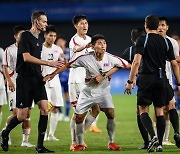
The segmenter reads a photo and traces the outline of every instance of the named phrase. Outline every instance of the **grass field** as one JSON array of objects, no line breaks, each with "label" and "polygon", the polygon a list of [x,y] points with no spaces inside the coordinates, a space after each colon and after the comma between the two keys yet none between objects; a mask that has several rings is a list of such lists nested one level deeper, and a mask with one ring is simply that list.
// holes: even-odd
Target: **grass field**
[{"label": "grass field", "polygon": [[[84,151],[80,153],[104,154],[109,153],[119,153],[123,154],[130,153],[136,154],[137,153],[147,153],[146,151],[138,150],[138,149],[142,144],[142,140],[137,127],[136,118],[136,95],[129,96],[125,95],[113,95],[113,99],[115,106],[116,125],[116,129],[115,142],[121,145],[122,149],[121,151],[112,152],[107,149],[107,143],[108,139],[106,131],[106,119],[105,114],[101,113],[99,118],[98,125],[102,130],[103,132],[98,134],[87,131],[85,134],[85,141],[89,147]],[[73,153],[69,149],[70,143],[71,143],[69,127],[69,123],[65,122],[59,122],[57,130],[55,136],[61,140],[58,142],[50,142],[46,141],[45,144],[46,147],[52,150],[55,150],[56,153]],[[5,153],[15,153],[22,154],[26,153],[30,154],[35,152],[34,148],[28,148],[20,147],[21,142],[22,138],[22,134],[21,125],[20,125],[11,132],[11,136],[12,144],[9,148],[9,152]],[[38,111],[37,106],[32,110],[31,123],[31,134],[29,140],[31,143],[36,144],[37,140],[37,127],[39,115]],[[180,149],[177,149],[176,146],[164,146],[164,153],[180,153]],[[8,110],[7,104],[3,109],[3,119],[1,129],[4,125],[6,118],[10,113]],[[172,129],[171,127],[170,140],[174,143]],[[1,149],[0,153],[4,153]],[[152,114],[152,108],[151,110],[151,116]]]}]

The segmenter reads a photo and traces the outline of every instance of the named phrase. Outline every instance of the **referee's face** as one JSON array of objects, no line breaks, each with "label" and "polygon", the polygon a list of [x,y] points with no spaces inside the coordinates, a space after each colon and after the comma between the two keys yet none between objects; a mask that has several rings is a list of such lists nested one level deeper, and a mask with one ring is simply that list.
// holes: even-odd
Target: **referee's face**
[{"label": "referee's face", "polygon": [[158,29],[158,33],[164,37],[166,36],[166,33],[169,27],[166,22],[167,21],[161,20],[163,21],[159,21],[159,25],[157,31]]}]

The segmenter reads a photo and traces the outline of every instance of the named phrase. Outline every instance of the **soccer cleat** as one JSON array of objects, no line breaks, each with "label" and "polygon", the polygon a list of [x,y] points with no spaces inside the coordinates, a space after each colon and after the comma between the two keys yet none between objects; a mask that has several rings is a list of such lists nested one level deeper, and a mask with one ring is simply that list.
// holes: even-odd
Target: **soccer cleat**
[{"label": "soccer cleat", "polygon": [[174,136],[174,141],[175,139],[176,145],[179,149],[180,147],[180,135],[176,133]]},{"label": "soccer cleat", "polygon": [[8,145],[9,147],[8,143],[9,137],[4,134],[5,130],[4,130],[0,133],[1,141],[1,146],[3,150],[4,151],[8,151]]},{"label": "soccer cleat", "polygon": [[49,134],[47,140],[50,141],[59,141],[59,139],[58,139],[53,135]]},{"label": "soccer cleat", "polygon": [[26,147],[30,148],[36,146],[27,141],[22,141],[21,146],[22,147]]},{"label": "soccer cleat", "polygon": [[71,151],[75,151],[74,150],[77,145],[78,144],[71,144],[70,149]]},{"label": "soccer cleat", "polygon": [[83,145],[86,149],[88,147],[86,143],[84,141]]},{"label": "soccer cleat", "polygon": [[58,121],[62,121],[64,116],[64,114],[63,113],[59,113],[58,117]]},{"label": "soccer cleat", "polygon": [[12,145],[11,138],[9,136],[8,145]]},{"label": "soccer cleat", "polygon": [[163,149],[161,145],[159,145],[155,148],[155,152],[163,152]]},{"label": "soccer cleat", "polygon": [[43,146],[44,147],[38,148],[36,146],[36,153],[54,153],[54,151],[48,149]]},{"label": "soccer cleat", "polygon": [[155,135],[149,143],[147,150],[149,152],[153,152],[155,147],[158,145],[158,139]]},{"label": "soccer cleat", "polygon": [[97,133],[101,133],[103,131],[101,130],[96,126],[91,126],[90,129],[91,132]]},{"label": "soccer cleat", "polygon": [[64,117],[64,122],[69,122],[70,120],[71,119],[67,116]]},{"label": "soccer cleat", "polygon": [[166,140],[162,142],[162,145],[175,145],[175,144],[170,142],[169,140]]},{"label": "soccer cleat", "polygon": [[85,147],[82,145],[77,145],[75,146],[73,151],[81,151],[85,150]]},{"label": "soccer cleat", "polygon": [[140,148],[139,146],[139,150],[143,150],[148,148],[148,144],[143,144]]},{"label": "soccer cleat", "polygon": [[108,145],[108,149],[114,151],[122,150],[120,149],[122,148],[118,145],[114,143],[109,143]]}]

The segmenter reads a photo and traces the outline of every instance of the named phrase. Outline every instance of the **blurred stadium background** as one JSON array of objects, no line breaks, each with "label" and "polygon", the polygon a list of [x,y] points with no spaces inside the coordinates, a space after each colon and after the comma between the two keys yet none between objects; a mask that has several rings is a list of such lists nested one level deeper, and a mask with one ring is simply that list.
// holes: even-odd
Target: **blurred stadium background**
[{"label": "blurred stadium background", "polygon": [[[56,26],[58,30],[58,34],[66,38],[69,43],[70,38],[75,34],[75,30],[73,26],[71,21],[73,16],[80,13],[87,15],[89,22],[89,30],[88,35],[92,36],[93,35],[99,33],[103,34],[106,38],[108,43],[108,52],[120,56],[125,49],[131,45],[130,36],[130,32],[132,28],[139,27],[143,28],[144,24],[144,18],[149,14],[155,14],[161,16],[166,16],[170,21],[170,28],[168,32],[170,34],[175,31],[180,31],[180,1],[178,0],[113,0],[7,0],[0,0],[0,46],[5,49],[8,46],[14,42],[12,29],[15,25],[20,24],[24,25],[28,30],[31,25],[30,17],[32,12],[36,10],[42,10],[46,12],[48,17],[48,24],[52,24]],[[125,83],[127,78],[128,72],[123,73],[123,77],[119,78],[119,74],[114,75],[112,82],[112,93],[122,93],[124,88]]]}]

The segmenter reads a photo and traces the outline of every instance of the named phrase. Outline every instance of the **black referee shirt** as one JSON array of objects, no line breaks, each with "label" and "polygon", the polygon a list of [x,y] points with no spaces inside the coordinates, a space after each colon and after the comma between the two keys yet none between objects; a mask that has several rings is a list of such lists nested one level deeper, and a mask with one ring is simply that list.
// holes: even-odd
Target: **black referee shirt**
[{"label": "black referee shirt", "polygon": [[127,61],[131,64],[132,64],[134,58],[135,52],[135,46],[130,46],[132,47],[128,47],[127,50],[126,48],[121,57],[121,58],[125,59]]},{"label": "black referee shirt", "polygon": [[36,64],[25,62],[24,63],[23,57],[23,53],[28,53],[32,56],[37,57],[35,58],[41,59],[42,44],[42,40],[39,36],[39,38],[36,38],[30,31],[26,31],[22,33],[20,41],[18,45],[17,60],[16,68],[16,72],[25,75],[40,75],[41,73],[41,66]]},{"label": "black referee shirt", "polygon": [[145,46],[144,48],[144,46],[146,38],[146,34],[145,36],[141,36],[137,39],[135,51],[136,54],[141,54],[142,56],[141,64],[139,72],[139,74],[149,74],[158,72],[159,68],[161,68],[163,72],[165,72],[165,68],[166,60],[168,59],[169,61],[174,60],[175,60],[175,58],[172,45],[170,41],[167,38],[167,44],[164,38],[158,34],[150,33],[149,32],[147,42]]}]

